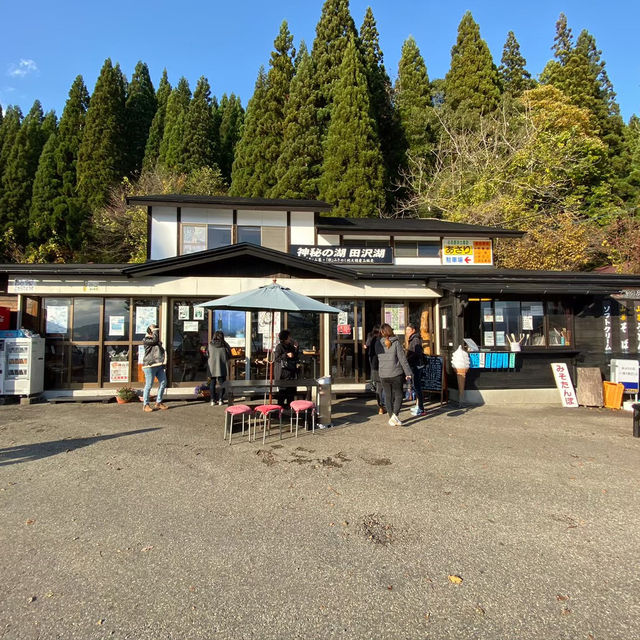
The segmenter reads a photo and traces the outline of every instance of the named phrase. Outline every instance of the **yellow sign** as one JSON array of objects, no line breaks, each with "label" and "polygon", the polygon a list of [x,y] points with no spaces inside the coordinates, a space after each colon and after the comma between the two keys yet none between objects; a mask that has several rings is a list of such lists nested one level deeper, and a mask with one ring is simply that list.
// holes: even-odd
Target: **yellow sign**
[{"label": "yellow sign", "polygon": [[442,264],[456,265],[493,264],[492,247],[492,242],[490,239],[484,240],[460,239],[443,239]]}]

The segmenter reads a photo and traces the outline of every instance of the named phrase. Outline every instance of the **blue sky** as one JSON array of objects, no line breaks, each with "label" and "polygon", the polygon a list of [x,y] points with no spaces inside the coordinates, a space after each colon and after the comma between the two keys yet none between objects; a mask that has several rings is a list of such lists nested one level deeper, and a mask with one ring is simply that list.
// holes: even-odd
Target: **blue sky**
[{"label": "blue sky", "polygon": [[[17,104],[26,112],[37,97],[46,110],[53,109],[60,115],[73,79],[81,73],[91,92],[105,57],[118,62],[129,78],[138,59],[148,63],[155,86],[166,66],[172,86],[184,74],[193,88],[199,76],[206,75],[216,96],[233,92],[241,97],[244,106],[251,96],[260,64],[267,66],[272,45],[282,20],[286,19],[297,44],[302,38],[311,47],[324,0],[281,0],[275,4],[259,0],[226,1],[212,0],[185,0],[178,2],[138,0],[101,2],[65,0],[56,3],[37,0],[27,5],[1,0],[3,27],[0,39],[0,105]],[[394,80],[403,41],[412,34],[424,56],[431,79],[444,76],[448,68],[459,21],[466,10],[471,11],[498,65],[508,30],[514,30],[530,72],[537,76],[550,58],[557,17],[562,10],[567,16],[575,37],[584,28],[592,33],[602,51],[625,121],[634,113],[640,114],[640,39],[636,36],[640,21],[640,3],[636,0],[611,0],[605,3],[587,0],[520,2],[516,0],[435,2],[426,0],[350,0],[351,12],[359,29],[367,6],[371,5],[376,19],[387,69]]]}]

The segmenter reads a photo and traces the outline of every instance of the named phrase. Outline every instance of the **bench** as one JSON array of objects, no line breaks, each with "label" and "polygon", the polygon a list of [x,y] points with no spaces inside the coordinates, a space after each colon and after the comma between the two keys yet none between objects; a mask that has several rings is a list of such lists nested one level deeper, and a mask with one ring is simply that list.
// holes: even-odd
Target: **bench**
[{"label": "bench", "polygon": [[[230,406],[233,405],[236,396],[261,395],[268,394],[270,386],[269,381],[261,380],[232,380],[224,382],[223,386],[226,392],[227,401]],[[306,390],[305,399],[312,400],[312,389],[318,386],[317,379],[298,379],[296,380],[274,380],[272,385],[274,397],[277,393],[278,389],[287,388],[295,388],[304,387]]]}]

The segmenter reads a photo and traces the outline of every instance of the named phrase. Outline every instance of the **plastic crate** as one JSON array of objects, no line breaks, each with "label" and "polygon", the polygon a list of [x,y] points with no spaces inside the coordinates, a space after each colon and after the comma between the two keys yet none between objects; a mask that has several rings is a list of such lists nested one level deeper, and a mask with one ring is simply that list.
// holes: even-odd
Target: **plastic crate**
[{"label": "plastic crate", "polygon": [[624,385],[621,383],[616,383],[604,381],[603,386],[604,405],[606,408],[617,409],[621,408],[624,391]]}]

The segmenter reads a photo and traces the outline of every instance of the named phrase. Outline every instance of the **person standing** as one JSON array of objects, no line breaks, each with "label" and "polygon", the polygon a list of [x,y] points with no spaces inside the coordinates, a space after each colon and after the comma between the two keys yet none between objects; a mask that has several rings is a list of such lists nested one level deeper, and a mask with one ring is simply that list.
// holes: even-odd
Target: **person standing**
[{"label": "person standing", "polygon": [[403,426],[398,416],[401,409],[403,398],[403,380],[411,381],[412,373],[402,346],[390,325],[385,323],[380,326],[380,339],[375,345],[375,349],[378,356],[379,374],[384,392],[387,411],[390,416],[389,422],[390,426]]},{"label": "person standing", "polygon": [[225,391],[224,384],[226,382],[229,372],[229,363],[231,359],[231,351],[230,347],[226,341],[223,332],[218,330],[214,334],[213,338],[209,344],[209,350],[208,364],[210,380],[210,394],[212,407],[217,402],[218,405],[222,405]]},{"label": "person standing", "polygon": [[423,395],[421,385],[421,371],[424,367],[424,354],[422,348],[422,341],[414,325],[410,322],[405,329],[405,341],[406,357],[412,372],[412,380],[416,397],[416,405],[411,410],[411,414],[418,416],[425,415]]},{"label": "person standing", "polygon": [[[151,412],[155,409],[165,410],[169,408],[162,402],[167,383],[165,367],[165,362],[166,354],[159,337],[159,329],[156,324],[148,326],[144,339],[143,337],[144,352],[142,368],[145,376],[145,385],[143,395],[143,410],[146,412]],[[155,378],[158,380],[159,387],[155,405],[153,409],[149,403],[149,394]]]},{"label": "person standing", "polygon": [[378,408],[378,414],[382,415],[387,412],[384,405],[382,386],[380,379],[379,372],[378,356],[375,350],[375,344],[379,341],[380,331],[380,324],[375,324],[367,338],[365,346],[367,356],[369,360],[371,373],[371,383],[375,391]]},{"label": "person standing", "polygon": [[[274,351],[274,380],[295,380],[297,377],[297,369],[299,357],[299,352],[297,343],[293,342],[289,330],[283,330],[278,334],[279,342]],[[277,404],[284,408],[288,409],[295,396],[295,387],[278,388]]]}]

